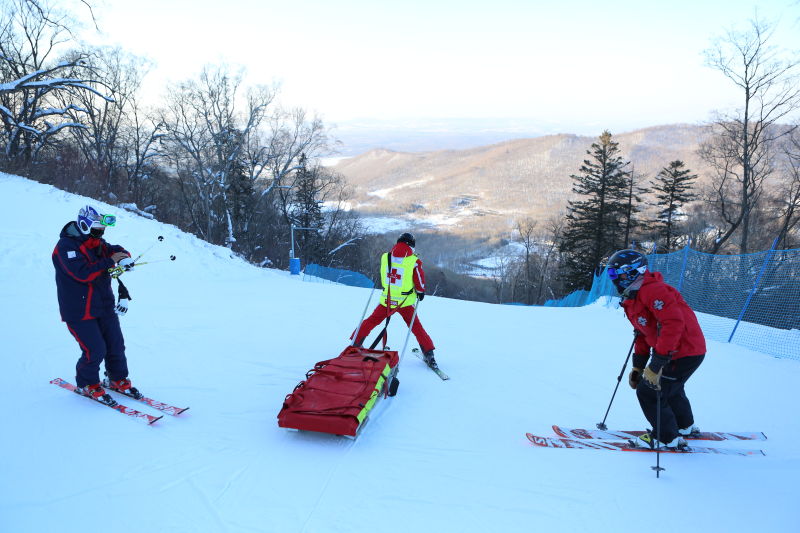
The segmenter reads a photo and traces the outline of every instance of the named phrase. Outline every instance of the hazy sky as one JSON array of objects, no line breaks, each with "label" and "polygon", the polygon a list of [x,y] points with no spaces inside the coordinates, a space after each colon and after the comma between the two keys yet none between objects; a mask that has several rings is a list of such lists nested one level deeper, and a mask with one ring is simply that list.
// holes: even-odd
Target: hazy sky
[{"label": "hazy sky", "polygon": [[149,76],[148,94],[163,94],[165,83],[195,76],[204,64],[224,61],[246,67],[249,83],[281,83],[281,100],[319,113],[328,122],[344,122],[357,119],[508,118],[532,120],[569,133],[598,134],[597,128],[609,127],[618,131],[659,124],[708,120],[711,110],[738,103],[738,92],[717,72],[704,66],[702,53],[716,36],[735,24],[743,28],[758,8],[759,15],[779,22],[779,44],[800,50],[800,2],[796,0],[749,1],[729,0],[586,1],[444,0],[283,0],[109,0],[95,7],[103,37],[91,36],[153,59],[159,68]]}]

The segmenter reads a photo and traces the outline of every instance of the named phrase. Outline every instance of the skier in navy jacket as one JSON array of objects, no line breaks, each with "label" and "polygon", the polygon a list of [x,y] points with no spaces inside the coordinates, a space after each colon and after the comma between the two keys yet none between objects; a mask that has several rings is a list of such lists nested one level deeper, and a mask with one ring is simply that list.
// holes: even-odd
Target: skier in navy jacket
[{"label": "skier in navy jacket", "polygon": [[101,215],[92,206],[86,206],[80,210],[77,220],[67,223],[62,229],[59,240],[52,254],[60,313],[70,332],[78,343],[82,352],[76,366],[76,384],[80,393],[112,405],[116,403],[105,391],[100,382],[99,369],[104,359],[108,379],[105,383],[106,387],[128,393],[136,397],[141,397],[139,391],[132,387],[129,379],[124,342],[118,315],[127,312],[127,302],[123,301],[116,308],[109,270],[118,265],[126,271],[133,269],[133,261],[127,251],[121,246],[109,244],[102,238],[106,227],[115,225],[116,217],[112,215]]}]

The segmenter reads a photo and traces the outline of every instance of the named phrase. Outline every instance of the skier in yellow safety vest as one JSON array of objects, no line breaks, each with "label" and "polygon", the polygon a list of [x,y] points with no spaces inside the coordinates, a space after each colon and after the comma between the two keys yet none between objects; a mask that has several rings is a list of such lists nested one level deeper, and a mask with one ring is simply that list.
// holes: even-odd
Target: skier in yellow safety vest
[{"label": "skier in yellow safety vest", "polygon": [[[414,305],[418,298],[421,302],[425,295],[425,278],[421,260],[414,254],[415,240],[412,234],[403,232],[390,252],[382,254],[380,268],[383,290],[381,301],[370,316],[362,322],[355,336],[356,340],[355,345],[360,347],[371,331],[391,314],[396,313],[400,314],[408,326],[414,314]],[[426,363],[433,368],[437,367],[434,355],[434,344],[422,325],[418,313],[410,329],[418,341]]]}]

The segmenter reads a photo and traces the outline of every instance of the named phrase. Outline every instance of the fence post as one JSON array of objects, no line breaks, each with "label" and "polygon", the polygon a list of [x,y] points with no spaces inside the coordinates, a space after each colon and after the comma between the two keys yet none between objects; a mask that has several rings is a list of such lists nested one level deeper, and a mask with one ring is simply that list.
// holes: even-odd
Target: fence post
[{"label": "fence post", "polygon": [[684,249],[684,256],[677,289],[680,293],[682,290],[682,286],[687,263],[688,261],[688,256],[690,249],[691,240],[688,241]]},{"label": "fence post", "polygon": [[778,241],[777,237],[773,242],[772,246],[768,252],[763,264],[758,274],[752,289],[751,290],[742,309],[735,325],[728,340],[729,344],[730,343],[745,313],[765,271],[766,267],[774,253]]}]

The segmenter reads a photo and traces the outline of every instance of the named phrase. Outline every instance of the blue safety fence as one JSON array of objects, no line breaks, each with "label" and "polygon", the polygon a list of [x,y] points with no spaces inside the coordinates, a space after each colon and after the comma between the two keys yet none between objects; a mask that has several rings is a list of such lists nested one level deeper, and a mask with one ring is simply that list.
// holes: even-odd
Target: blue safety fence
[{"label": "blue safety fence", "polygon": [[577,290],[560,299],[547,300],[543,306],[550,307],[578,307],[590,304],[595,302],[600,298],[604,296],[618,299],[619,296],[615,287],[604,271],[601,274],[593,277],[593,282],[590,290]]},{"label": "blue safety fence", "polygon": [[374,288],[374,282],[366,276],[358,272],[312,264],[305,266],[304,272],[303,281],[316,282],[323,282],[338,283],[350,286],[369,288]]},{"label": "blue safety fence", "polygon": [[[740,255],[712,255],[687,248],[672,253],[647,256],[650,270],[661,272],[666,282],[678,289],[695,312],[707,338],[724,342],[730,342],[778,357],[800,360],[800,249],[770,251]],[[604,273],[595,277],[591,291],[577,291],[561,300],[546,302],[550,306],[569,306],[591,304],[604,295],[616,295],[616,291]]]}]

